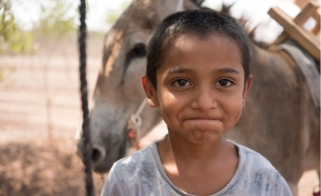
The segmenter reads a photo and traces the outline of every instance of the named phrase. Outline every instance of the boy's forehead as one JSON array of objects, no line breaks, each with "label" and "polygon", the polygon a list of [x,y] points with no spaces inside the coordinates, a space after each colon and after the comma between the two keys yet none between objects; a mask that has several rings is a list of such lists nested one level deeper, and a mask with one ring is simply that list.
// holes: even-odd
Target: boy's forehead
[{"label": "boy's forehead", "polygon": [[214,33],[201,35],[197,34],[191,34],[193,33],[187,34],[183,34],[180,36],[176,38],[177,39],[173,41],[172,47],[169,47],[169,50],[175,48],[184,48],[189,49],[194,48],[200,44],[201,43],[208,43],[208,44],[213,46],[216,45],[224,45],[228,43],[232,44],[236,46],[237,46],[237,43],[230,37],[221,33],[216,32],[212,32]]},{"label": "boy's forehead", "polygon": [[[178,37],[169,45],[168,45],[163,57],[163,63],[174,58],[178,60],[182,60],[182,58],[189,58],[201,56],[204,57],[211,57],[215,55],[219,57],[223,55],[228,55],[232,58],[237,58],[237,62],[239,62],[242,66],[242,61],[241,50],[237,42],[228,36],[224,35],[220,33],[211,33],[213,34],[203,36],[194,34],[184,34]],[[210,59],[213,60],[213,58]]]}]

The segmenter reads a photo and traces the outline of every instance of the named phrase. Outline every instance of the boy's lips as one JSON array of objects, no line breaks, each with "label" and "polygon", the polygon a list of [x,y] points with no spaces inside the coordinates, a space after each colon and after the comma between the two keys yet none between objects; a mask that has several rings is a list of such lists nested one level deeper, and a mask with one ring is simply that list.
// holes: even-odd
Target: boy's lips
[{"label": "boy's lips", "polygon": [[205,131],[209,131],[213,130],[213,128],[217,127],[222,125],[222,120],[218,118],[187,118],[181,123],[184,123],[187,127],[199,130]]},{"label": "boy's lips", "polygon": [[195,117],[191,118],[187,118],[184,120],[219,120],[219,118],[209,117]]},{"label": "boy's lips", "polygon": [[221,120],[219,117],[215,116],[190,116],[192,117],[188,117],[184,118],[184,122],[186,120],[205,120],[203,121],[210,120]]},{"label": "boy's lips", "polygon": [[222,121],[220,119],[208,118],[190,118],[188,119],[183,120],[186,121],[198,121],[202,122],[211,121]]}]

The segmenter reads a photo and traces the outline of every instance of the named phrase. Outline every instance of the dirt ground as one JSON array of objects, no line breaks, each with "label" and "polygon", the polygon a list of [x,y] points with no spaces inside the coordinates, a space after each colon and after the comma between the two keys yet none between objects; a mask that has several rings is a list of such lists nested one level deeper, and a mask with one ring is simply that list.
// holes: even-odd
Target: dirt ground
[{"label": "dirt ground", "polygon": [[[84,184],[83,166],[78,157],[76,157],[71,147],[63,140],[52,140],[47,142],[42,141],[16,142],[12,142],[1,144],[0,149],[0,196],[50,196],[57,195],[62,196],[85,195]],[[101,175],[94,174],[94,178],[96,191],[96,195],[100,195],[101,189],[103,185],[103,180]]]},{"label": "dirt ground", "polygon": [[[61,196],[84,195],[84,179],[82,161],[74,154],[74,137],[81,116],[79,96],[78,65],[78,57],[76,51],[77,46],[75,45],[67,51],[60,49],[41,54],[20,56],[8,55],[0,57],[0,68],[5,79],[0,84],[0,196],[50,196],[57,195]],[[94,42],[89,42],[88,67],[88,79],[90,94],[92,94],[101,61],[101,48],[96,46],[102,43]],[[317,185],[317,176],[315,171],[305,172],[299,183],[299,196],[310,196]],[[96,195],[99,195],[106,175],[94,174],[94,179],[96,191]]]}]

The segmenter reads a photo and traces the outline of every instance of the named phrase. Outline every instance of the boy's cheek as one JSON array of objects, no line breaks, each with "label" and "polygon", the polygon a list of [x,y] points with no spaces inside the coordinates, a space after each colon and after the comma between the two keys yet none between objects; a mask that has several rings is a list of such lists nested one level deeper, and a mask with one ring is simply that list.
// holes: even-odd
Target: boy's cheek
[{"label": "boy's cheek", "polygon": [[176,106],[176,107],[185,102],[185,100],[184,96],[179,96],[174,94],[169,91],[163,91],[160,96],[160,100],[162,105],[167,108],[171,108]]},{"label": "boy's cheek", "polygon": [[241,102],[240,104],[239,102],[238,110],[237,108],[234,112],[234,119],[231,120],[233,121],[231,126],[234,126],[239,120],[242,114],[243,108],[243,102]]},{"label": "boy's cheek", "polygon": [[235,99],[225,102],[228,103],[223,106],[223,110],[224,110],[226,115],[230,117],[232,119],[234,119],[242,113],[243,105],[243,99],[242,98],[236,99]]}]

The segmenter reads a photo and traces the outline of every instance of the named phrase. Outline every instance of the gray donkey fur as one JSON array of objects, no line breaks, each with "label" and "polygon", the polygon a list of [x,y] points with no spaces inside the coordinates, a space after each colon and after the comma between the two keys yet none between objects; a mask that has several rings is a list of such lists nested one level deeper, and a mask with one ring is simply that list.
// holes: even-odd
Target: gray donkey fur
[{"label": "gray donkey fur", "polygon": [[[320,114],[315,110],[306,81],[301,71],[285,51],[273,51],[260,48],[253,43],[250,50],[251,56],[250,70],[254,77],[252,86],[246,100],[246,104],[241,119],[233,129],[227,132],[226,137],[250,148],[260,153],[268,159],[284,177],[288,183],[294,195],[297,194],[297,184],[304,171],[320,168]],[[94,171],[101,173],[108,172],[114,162],[126,155],[127,150],[131,146],[127,136],[127,123],[131,114],[135,113],[145,96],[140,83],[141,76],[145,73],[146,62],[144,45],[158,23],[168,15],[179,11],[200,8],[189,0],[134,0],[110,30],[105,38],[103,53],[103,63],[98,78],[90,111],[90,128],[93,147],[93,155]],[[137,140],[145,135],[162,120],[159,111],[148,106],[142,111],[142,125]],[[77,153],[82,158],[83,145],[80,131],[78,134]]]}]

